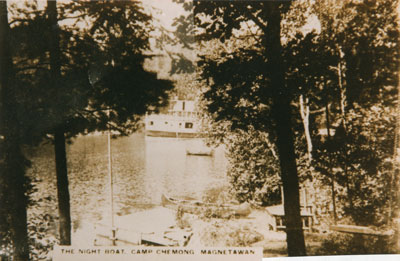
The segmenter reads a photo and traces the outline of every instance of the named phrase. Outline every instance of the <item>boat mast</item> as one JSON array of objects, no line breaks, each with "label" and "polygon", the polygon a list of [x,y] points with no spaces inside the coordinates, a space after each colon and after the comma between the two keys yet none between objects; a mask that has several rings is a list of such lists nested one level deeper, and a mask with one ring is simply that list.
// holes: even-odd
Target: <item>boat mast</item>
[{"label": "boat mast", "polygon": [[[109,124],[108,127],[108,131],[107,135],[108,145],[108,174],[109,178],[110,194],[110,198],[111,218],[111,225],[112,235],[111,237],[112,245],[115,245],[115,236],[114,217],[114,209],[113,190],[113,178],[112,167],[111,148],[111,129]],[[110,109],[108,109],[107,112],[108,119],[110,119]]]}]

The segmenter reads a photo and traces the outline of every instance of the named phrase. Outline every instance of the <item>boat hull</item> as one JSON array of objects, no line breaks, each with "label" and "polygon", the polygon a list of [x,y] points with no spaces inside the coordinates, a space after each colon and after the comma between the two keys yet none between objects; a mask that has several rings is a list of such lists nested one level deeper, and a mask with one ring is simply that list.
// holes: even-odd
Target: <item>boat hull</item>
[{"label": "boat hull", "polygon": [[146,136],[155,137],[161,137],[180,138],[199,138],[203,136],[202,134],[198,133],[180,132],[174,132],[162,131],[150,130],[146,130]]}]

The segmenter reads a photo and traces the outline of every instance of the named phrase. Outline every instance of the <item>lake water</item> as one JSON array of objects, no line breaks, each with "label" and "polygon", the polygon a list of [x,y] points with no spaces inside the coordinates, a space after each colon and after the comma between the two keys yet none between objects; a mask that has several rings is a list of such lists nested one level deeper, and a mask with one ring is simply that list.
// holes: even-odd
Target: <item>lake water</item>
[{"label": "lake water", "polygon": [[[220,187],[227,184],[226,170],[227,162],[222,148],[217,148],[213,156],[194,156],[186,155],[186,150],[199,140],[187,139],[147,137],[140,133],[129,136],[112,139],[112,155],[114,215],[120,215],[159,205],[162,193],[176,197],[201,199],[207,190]],[[69,181],[72,220],[75,227],[83,222],[91,223],[110,216],[110,190],[108,170],[107,141],[107,135],[77,137],[67,148]],[[40,180],[36,182],[37,191],[32,196],[37,199],[47,197],[52,198],[47,202],[41,202],[36,208],[40,211],[48,212],[57,215],[56,192],[56,182],[53,150],[51,145],[46,145],[35,152],[32,156],[33,165],[28,174]]]}]

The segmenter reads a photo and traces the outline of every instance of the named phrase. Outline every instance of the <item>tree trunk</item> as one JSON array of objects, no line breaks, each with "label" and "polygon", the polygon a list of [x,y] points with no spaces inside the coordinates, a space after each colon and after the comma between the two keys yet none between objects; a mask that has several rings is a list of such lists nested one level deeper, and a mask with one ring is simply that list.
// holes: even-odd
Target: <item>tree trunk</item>
[{"label": "tree trunk", "polygon": [[305,133],[305,136],[307,144],[308,156],[309,166],[311,166],[312,158],[312,149],[313,147],[310,133],[309,126],[309,118],[310,112],[308,102],[308,98],[306,98],[306,101],[304,105],[304,102],[303,95],[300,95],[299,98],[300,113],[302,120]]},{"label": "tree trunk", "polygon": [[[60,225],[59,229],[60,235],[60,245],[71,245],[71,228],[70,205],[68,182],[67,162],[65,144],[65,137],[63,119],[61,119],[60,125],[55,128],[54,137],[57,184],[58,198]],[[47,3],[48,18],[50,23],[51,38],[50,47],[50,67],[52,80],[52,84],[55,86],[60,83],[61,75],[60,49],[59,45],[60,41],[57,13],[57,2],[48,0]]]},{"label": "tree trunk", "polygon": [[[343,53],[340,48],[338,48],[339,58],[340,59],[338,65],[338,81],[340,92],[340,106],[342,121],[341,123],[346,136],[347,138],[346,110],[347,102],[345,84],[343,78],[343,71],[342,67],[343,59]],[[346,144],[344,144],[344,161],[343,166],[344,172],[345,182],[350,209],[350,211],[353,211],[354,207],[353,206],[353,195],[350,183],[349,175],[348,171],[349,167],[348,157],[350,156],[348,154],[349,152]]]},{"label": "tree trunk", "polygon": [[[313,193],[311,193],[310,201],[315,203],[316,199],[316,194],[315,196],[316,188],[316,184],[315,186],[316,180],[312,167],[312,162],[313,158],[312,157],[313,147],[310,130],[310,109],[309,100],[306,96],[305,101],[304,100],[303,95],[299,95],[299,99],[300,115],[302,120],[305,136],[307,147],[307,154],[308,159],[307,170],[310,179],[306,179],[302,185],[304,194],[303,192],[304,200],[303,198],[304,207],[307,207],[308,202],[307,199],[307,188],[311,189]],[[312,210],[315,211],[315,208]]]},{"label": "tree trunk", "polygon": [[280,161],[281,176],[283,185],[284,195],[284,206],[286,226],[288,252],[289,256],[299,256],[306,255],[304,238],[300,213],[299,192],[299,184],[297,172],[296,160],[294,151],[293,136],[290,119],[291,115],[288,100],[282,97],[275,97],[274,114],[274,119],[276,123],[277,135],[277,145]]},{"label": "tree trunk", "polygon": [[7,184],[9,188],[10,198],[10,229],[13,248],[13,259],[16,261],[24,261],[29,260],[29,251],[27,227],[27,204],[28,202],[25,191],[25,162],[26,160],[21,151],[18,138],[12,138],[5,142],[5,150],[6,148],[5,163],[6,167],[4,169],[9,180]]},{"label": "tree trunk", "polygon": [[4,138],[0,138],[1,174],[1,182],[4,182],[2,188],[8,191],[1,195],[8,198],[1,198],[3,204],[7,204],[6,208],[8,218],[13,251],[13,260],[18,261],[22,261],[29,260],[29,252],[27,226],[27,198],[25,188],[25,172],[26,160],[20,148],[20,131],[19,122],[17,118],[17,104],[15,91],[10,84],[14,75],[8,42],[9,27],[8,22],[7,1],[0,1],[0,100],[1,107],[0,110],[1,115],[0,120],[1,134]]},{"label": "tree trunk", "polygon": [[67,162],[64,132],[62,128],[58,128],[55,132],[54,137],[55,159],[56,165],[57,185],[57,189],[60,225],[59,229],[60,237],[60,245],[71,245],[71,228],[70,205],[70,200],[68,182],[67,166]]},{"label": "tree trunk", "polygon": [[282,58],[282,48],[280,40],[280,33],[281,15],[278,2],[269,2],[270,15],[268,18],[268,27],[265,33],[267,42],[267,54],[269,65],[269,69],[271,72],[271,84],[273,99],[273,118],[276,124],[277,144],[277,149],[279,154],[280,162],[281,175],[284,193],[284,205],[287,241],[288,256],[305,256],[306,252],[300,212],[299,193],[299,185],[294,147],[294,143],[291,122],[290,94],[285,85],[284,74],[284,70]]},{"label": "tree trunk", "polygon": [[[331,176],[331,194],[332,198],[333,210],[334,224],[338,223],[337,222],[336,202],[335,182],[335,177],[333,173],[332,153],[330,149],[329,149],[328,153],[329,161],[329,169]],[[331,139],[330,132],[330,123],[329,110],[328,101],[326,101],[325,109],[326,117],[327,133],[328,141],[330,144]]]}]

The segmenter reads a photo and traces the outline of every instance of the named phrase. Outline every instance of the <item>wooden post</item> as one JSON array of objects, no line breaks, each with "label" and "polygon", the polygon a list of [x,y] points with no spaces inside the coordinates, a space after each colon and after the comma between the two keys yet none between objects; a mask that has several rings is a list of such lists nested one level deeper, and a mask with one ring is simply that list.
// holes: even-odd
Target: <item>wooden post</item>
[{"label": "wooden post", "polygon": [[[116,233],[114,221],[114,209],[113,190],[113,180],[111,151],[111,131],[109,127],[108,132],[107,138],[108,144],[108,172],[109,176],[110,192],[110,198],[111,218],[111,231],[112,235],[111,242],[112,240],[112,245],[115,246],[115,233]],[[109,108],[107,112],[108,116],[109,118],[110,116],[110,112]]]}]

